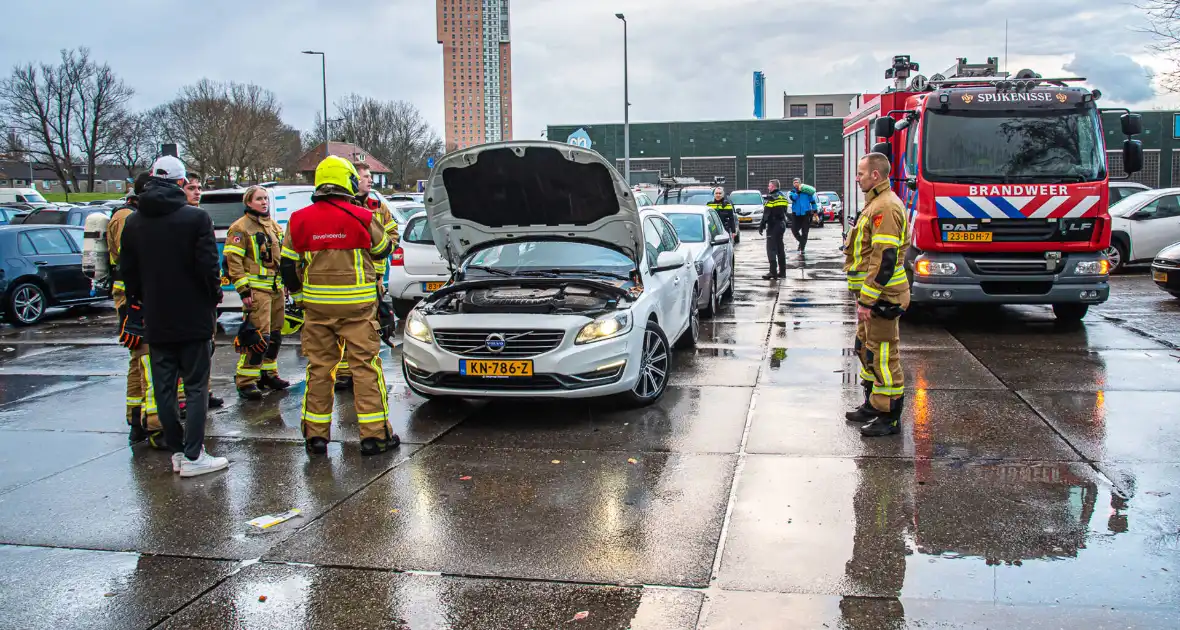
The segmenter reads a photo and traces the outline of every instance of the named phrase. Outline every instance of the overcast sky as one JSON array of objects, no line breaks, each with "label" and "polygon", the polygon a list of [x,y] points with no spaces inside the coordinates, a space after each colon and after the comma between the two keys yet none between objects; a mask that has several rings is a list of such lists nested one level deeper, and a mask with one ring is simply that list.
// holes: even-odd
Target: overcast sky
[{"label": "overcast sky", "polygon": [[[752,71],[767,73],[769,117],[782,116],[782,94],[878,91],[887,83],[882,76],[893,54],[910,54],[927,76],[947,68],[961,55],[973,62],[1004,55],[1005,18],[1009,19],[1009,71],[1029,67],[1045,75],[1084,75],[1106,95],[1103,104],[1145,108],[1178,106],[1180,98],[1160,93],[1152,73],[1170,69],[1174,64],[1150,53],[1141,12],[1121,0],[878,0],[871,2],[843,0],[511,0],[515,136],[538,139],[547,125],[622,121],[622,25],[613,15],[623,11],[629,20],[632,121],[739,119],[752,117]],[[307,48],[327,51],[329,100],[354,92],[383,99],[404,99],[415,103],[442,134],[442,50],[436,39],[434,0],[376,0],[349,14],[339,0],[42,0],[4,1],[5,34],[0,40],[0,69],[28,61],[53,61],[62,47],[89,46],[95,58],[109,63],[137,92],[134,104],[145,109],[172,98],[180,87],[204,77],[257,83],[277,93],[289,124],[307,130],[322,105],[319,59],[298,53]]]}]

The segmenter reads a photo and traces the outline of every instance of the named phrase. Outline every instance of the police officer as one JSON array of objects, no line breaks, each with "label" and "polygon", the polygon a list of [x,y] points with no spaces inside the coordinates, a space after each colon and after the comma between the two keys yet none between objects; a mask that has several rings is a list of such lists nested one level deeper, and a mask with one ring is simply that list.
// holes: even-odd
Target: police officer
[{"label": "police officer", "polygon": [[[391,239],[392,248],[396,248],[398,241],[398,225],[391,211],[384,202],[370,195],[373,185],[373,179],[370,165],[363,162],[354,162],[353,165],[358,174],[359,186],[356,198],[357,203],[371,211],[383,226],[385,233]],[[351,390],[353,385],[353,379],[346,360],[342,357],[337,372],[335,388],[339,390]],[[388,265],[388,257],[378,260],[374,260],[379,300],[383,299],[386,292],[386,288],[384,280]]]},{"label": "police officer", "polygon": [[868,438],[898,434],[904,399],[904,379],[899,357],[899,318],[910,303],[910,290],[904,266],[904,245],[907,241],[904,205],[890,187],[891,166],[888,157],[878,153],[869,153],[858,162],[856,179],[865,196],[865,206],[845,242],[846,261],[844,267],[848,280],[848,287],[857,301],[857,332],[855,348],[861,363],[860,375],[865,396],[864,404],[846,415],[848,421],[862,423],[861,433]]},{"label": "police officer", "polygon": [[247,400],[261,400],[262,389],[283,390],[289,388],[290,383],[278,377],[277,357],[282,341],[282,330],[285,313],[285,302],[279,276],[282,236],[280,228],[270,215],[268,193],[261,186],[251,186],[244,195],[245,214],[228,228],[224,250],[226,274],[240,296],[250,322],[268,343],[264,353],[251,350],[242,354],[237,366],[235,382],[239,396]]},{"label": "police officer", "polygon": [[768,274],[761,277],[768,280],[779,278],[785,278],[786,264],[784,237],[787,229],[790,200],[781,192],[779,179],[771,179],[768,184],[768,193],[764,199],[764,212],[759,228],[759,235],[766,233],[766,246],[770,269]]},{"label": "police officer", "polygon": [[713,190],[713,201],[707,204],[711,208],[713,208],[721,219],[726,229],[732,236],[737,234],[737,226],[734,206],[725,195],[722,188],[718,187]]},{"label": "police officer", "polygon": [[383,224],[370,211],[355,204],[360,185],[358,173],[350,162],[332,155],[317,165],[312,205],[291,214],[281,252],[281,277],[297,303],[303,306],[302,348],[308,359],[307,375],[301,421],[308,453],[325,454],[330,436],[336,367],[343,353],[354,378],[354,402],[360,427],[361,455],[375,455],[395,447],[401,442],[388,423],[387,391],[379,352],[381,340],[375,323],[378,297],[374,261],[388,257],[393,249]]}]

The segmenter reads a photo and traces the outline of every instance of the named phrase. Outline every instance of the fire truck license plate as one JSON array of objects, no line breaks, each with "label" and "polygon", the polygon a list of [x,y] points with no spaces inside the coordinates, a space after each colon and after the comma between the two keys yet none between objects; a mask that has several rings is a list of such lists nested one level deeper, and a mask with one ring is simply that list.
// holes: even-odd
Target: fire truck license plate
[{"label": "fire truck license plate", "polygon": [[533,376],[533,364],[531,360],[508,361],[502,360],[460,360],[459,367],[460,374],[467,376],[498,377],[528,377]]},{"label": "fire truck license plate", "polygon": [[993,232],[950,231],[952,232],[944,232],[944,242],[992,242]]}]

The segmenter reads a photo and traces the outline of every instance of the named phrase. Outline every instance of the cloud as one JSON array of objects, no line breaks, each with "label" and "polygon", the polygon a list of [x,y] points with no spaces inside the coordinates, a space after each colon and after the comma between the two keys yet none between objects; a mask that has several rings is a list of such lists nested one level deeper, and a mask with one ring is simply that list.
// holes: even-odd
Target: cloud
[{"label": "cloud", "polygon": [[1103,91],[1111,100],[1126,104],[1139,104],[1151,99],[1156,95],[1152,85],[1153,72],[1146,66],[1141,65],[1126,55],[1083,52],[1075,54],[1074,58],[1063,66],[1065,70],[1087,78],[1087,83]]}]

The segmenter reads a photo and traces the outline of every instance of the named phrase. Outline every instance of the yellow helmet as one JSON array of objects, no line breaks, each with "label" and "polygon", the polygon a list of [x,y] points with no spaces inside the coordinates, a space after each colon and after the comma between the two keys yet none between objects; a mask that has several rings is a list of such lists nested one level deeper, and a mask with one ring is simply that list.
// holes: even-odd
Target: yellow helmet
[{"label": "yellow helmet", "polygon": [[325,185],[335,185],[348,192],[349,195],[354,196],[359,192],[359,176],[352,163],[338,156],[329,156],[320,162],[316,169],[314,185],[317,189]]}]

